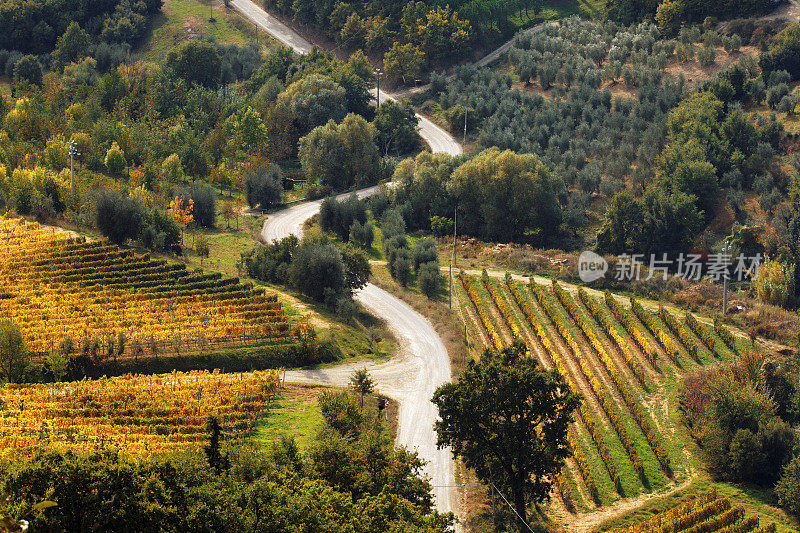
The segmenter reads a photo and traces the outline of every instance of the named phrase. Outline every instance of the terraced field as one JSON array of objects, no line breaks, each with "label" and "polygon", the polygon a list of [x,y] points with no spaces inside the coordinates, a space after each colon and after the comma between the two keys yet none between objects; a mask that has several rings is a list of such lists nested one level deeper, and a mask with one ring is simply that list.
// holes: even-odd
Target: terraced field
[{"label": "terraced field", "polygon": [[608,292],[601,298],[582,289],[573,292],[555,283],[550,287],[536,283],[527,284],[506,275],[505,279],[491,277],[485,273],[479,277],[460,273],[456,288],[463,313],[474,338],[479,338],[484,347],[502,348],[516,341],[524,342],[530,354],[546,368],[557,369],[585,399],[568,434],[575,452],[558,479],[557,499],[569,512],[590,512],[613,504],[616,500],[652,493],[681,483],[689,477],[688,462],[669,419],[665,383],[705,365],[733,359],[735,353],[744,349],[744,339],[737,338],[722,324],[708,324],[689,314],[678,316],[664,308],[652,310],[633,300],[629,302]]},{"label": "terraced field", "polygon": [[136,357],[155,354],[176,355],[206,351],[224,347],[292,342],[293,330],[275,296],[265,296],[263,289],[217,273],[187,270],[185,264],[172,264],[100,241],[90,241],[51,231],[20,219],[0,217],[0,319],[7,319],[19,325],[30,353],[37,355],[59,349],[66,355],[79,352],[97,357]]},{"label": "terraced field", "polygon": [[733,505],[729,499],[720,497],[715,491],[709,491],[698,495],[688,501],[636,524],[622,529],[615,530],[615,533],[676,533],[680,532],[693,533],[776,533],[775,523],[760,525],[758,516],[746,516],[744,507],[740,505]]}]

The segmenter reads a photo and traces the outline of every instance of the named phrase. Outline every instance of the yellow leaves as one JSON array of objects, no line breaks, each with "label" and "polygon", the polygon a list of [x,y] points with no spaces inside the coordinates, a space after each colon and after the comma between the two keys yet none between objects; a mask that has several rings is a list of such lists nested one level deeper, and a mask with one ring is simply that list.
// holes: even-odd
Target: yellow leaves
[{"label": "yellow leaves", "polygon": [[500,350],[504,349],[504,344],[501,338],[493,324],[490,317],[485,309],[481,304],[480,298],[471,282],[462,271],[459,273],[459,277],[470,300],[479,316],[481,324],[489,337],[495,349]]},{"label": "yellow leaves", "polygon": [[61,450],[93,450],[111,447],[133,456],[143,456],[162,451],[198,449],[207,438],[204,427],[208,415],[216,415],[221,422],[224,438],[232,440],[242,438],[252,430],[270,399],[280,387],[281,369],[234,374],[205,371],[177,372],[155,376],[132,375],[75,382],[38,385],[0,386],[0,398],[7,407],[0,415],[0,456],[8,457],[32,452],[39,445]]},{"label": "yellow leaves", "polygon": [[193,213],[193,200],[190,198],[186,198],[182,195],[178,195],[170,202],[170,206],[168,211],[173,218],[176,224],[183,230],[190,226],[194,222]]},{"label": "yellow leaves", "polygon": [[[187,272],[160,261],[153,261],[99,241],[90,243],[71,238],[66,233],[54,234],[22,220],[0,218],[0,288],[13,296],[2,301],[0,316],[19,324],[31,352],[39,353],[57,349],[64,338],[71,337],[75,350],[98,343],[105,354],[116,342],[115,355],[132,355],[159,352],[202,351],[235,339],[238,343],[264,339],[285,340],[293,333],[275,297],[267,297],[247,286],[223,280],[217,275]],[[120,334],[125,338],[122,354],[119,345]]]}]

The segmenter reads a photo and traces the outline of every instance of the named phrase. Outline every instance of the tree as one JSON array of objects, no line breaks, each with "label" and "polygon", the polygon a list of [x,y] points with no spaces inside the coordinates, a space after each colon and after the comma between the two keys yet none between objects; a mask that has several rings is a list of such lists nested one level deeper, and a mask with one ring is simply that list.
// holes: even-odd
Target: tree
[{"label": "tree", "polygon": [[220,448],[220,439],[222,435],[221,428],[217,416],[209,416],[207,421],[206,428],[209,433],[209,444],[203,447],[209,466],[219,475],[224,470],[228,470],[229,462],[228,454],[222,455]]},{"label": "tree", "polygon": [[420,291],[430,299],[432,299],[438,295],[441,285],[442,276],[440,271],[438,262],[428,262],[422,264],[418,270],[417,281]]},{"label": "tree", "polygon": [[104,163],[108,171],[113,175],[118,175],[122,173],[127,165],[124,153],[115,140],[107,151],[104,159]]},{"label": "tree", "polygon": [[195,245],[195,251],[201,259],[201,265],[203,260],[203,259],[207,259],[210,255],[210,247],[208,239],[205,235],[200,235],[197,239]]},{"label": "tree", "polygon": [[304,294],[320,302],[324,302],[334,305],[338,299],[347,293],[348,289],[346,285],[345,266],[341,253],[332,245],[307,244],[297,248],[293,254],[292,261],[288,269],[288,280],[291,285]]},{"label": "tree", "polygon": [[677,34],[682,22],[683,10],[682,4],[678,1],[674,0],[665,0],[657,7],[655,19],[659,29],[665,36],[673,36]]},{"label": "tree", "polygon": [[120,245],[129,239],[135,238],[139,235],[144,219],[144,209],[137,199],[129,197],[124,197],[115,191],[104,190],[98,195],[95,206],[97,227],[112,243]]},{"label": "tree", "polygon": [[126,81],[117,69],[112,69],[101,78],[98,88],[101,106],[108,112],[112,112],[117,102],[126,95],[128,88]]},{"label": "tree", "polygon": [[261,165],[247,172],[245,176],[245,196],[249,206],[252,208],[259,206],[263,209],[267,209],[280,203],[282,199],[283,187],[283,174],[279,166],[273,163],[268,165]]},{"label": "tree", "polygon": [[291,114],[300,133],[304,134],[321,125],[331,120],[338,122],[345,117],[347,110],[346,90],[328,76],[317,74],[310,74],[291,84],[283,92],[278,95],[278,106],[286,109]]},{"label": "tree", "polygon": [[216,227],[216,209],[217,199],[216,192],[210,185],[200,182],[196,182],[178,193],[187,199],[187,203],[191,204],[193,221],[198,227],[212,229]]},{"label": "tree", "polygon": [[177,154],[173,153],[164,159],[161,166],[161,172],[164,179],[175,182],[181,180],[184,176],[184,170],[182,166],[180,158]]},{"label": "tree", "polygon": [[16,62],[13,71],[15,85],[26,82],[35,85],[42,85],[42,70],[38,60],[34,55],[25,55]]},{"label": "tree", "polygon": [[182,194],[174,197],[170,203],[169,212],[175,223],[181,231],[181,240],[184,231],[193,224],[194,220],[193,215],[193,204],[191,198],[185,198]]},{"label": "tree", "polygon": [[800,455],[796,455],[791,461],[783,470],[781,477],[775,488],[775,494],[781,507],[785,509],[790,513],[796,516],[800,516]]},{"label": "tree", "polygon": [[365,41],[366,33],[364,22],[358,14],[353,12],[348,17],[339,33],[339,42],[346,48],[352,48],[358,46]]},{"label": "tree", "polygon": [[365,185],[377,182],[380,174],[380,155],[374,141],[375,137],[375,128],[362,117],[351,113],[338,125],[330,120],[326,125],[318,127],[300,139],[298,152],[302,168],[307,175],[323,184],[339,190],[348,188],[354,185]]},{"label": "tree", "polygon": [[566,437],[568,428],[573,419],[573,411],[580,405],[580,397],[572,390],[557,371],[548,371],[541,368],[535,358],[527,357],[525,345],[518,342],[498,353],[488,349],[478,361],[470,361],[458,381],[440,386],[434,394],[432,401],[438,407],[440,419],[435,425],[438,447],[451,447],[454,456],[462,459],[467,467],[473,469],[482,481],[495,484],[502,490],[510,491],[515,509],[523,522],[526,518],[528,502],[542,502],[548,498],[553,481],[571,451]]},{"label": "tree", "polygon": [[553,240],[561,222],[562,210],[559,198],[564,188],[562,181],[548,170],[535,154],[518,154],[509,150],[502,151],[496,147],[484,151],[474,158],[458,167],[453,173],[448,186],[459,207],[459,229],[464,232],[491,241],[507,241],[521,237],[528,232],[534,232],[540,241]]},{"label": "tree", "polygon": [[351,376],[350,383],[351,388],[360,395],[361,411],[363,411],[364,396],[373,392],[375,388],[375,384],[365,366],[364,368],[355,370]]},{"label": "tree", "polygon": [[63,66],[89,55],[91,44],[91,38],[89,34],[81,28],[76,21],[71,21],[66,30],[58,40],[55,51],[53,53],[53,58]]},{"label": "tree", "polygon": [[392,100],[382,103],[377,112],[373,124],[377,132],[377,138],[379,145],[383,150],[384,154],[388,155],[391,150],[397,155],[410,152],[417,148],[420,143],[420,137],[418,133],[418,119],[412,106],[406,101],[399,103]]},{"label": "tree", "polygon": [[395,80],[402,79],[403,83],[407,84],[409,80],[414,80],[418,77],[425,62],[425,54],[416,45],[409,43],[403,45],[396,41],[389,50],[384,54],[384,68],[388,77]]},{"label": "tree", "polygon": [[176,75],[190,84],[197,84],[209,88],[216,88],[220,82],[222,61],[216,46],[208,42],[194,39],[182,43],[176,50],[170,51],[167,55],[165,62],[166,67],[172,70]]},{"label": "tree", "polygon": [[2,320],[0,323],[0,370],[7,383],[19,382],[22,378],[28,366],[30,361],[22,334],[18,325],[8,320]]}]

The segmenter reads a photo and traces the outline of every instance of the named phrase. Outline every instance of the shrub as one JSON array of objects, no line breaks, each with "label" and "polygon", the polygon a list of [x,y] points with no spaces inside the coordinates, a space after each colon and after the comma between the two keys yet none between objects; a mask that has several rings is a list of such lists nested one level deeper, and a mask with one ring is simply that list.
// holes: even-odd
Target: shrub
[{"label": "shrub", "polygon": [[362,248],[369,249],[372,245],[374,237],[374,228],[372,224],[368,222],[362,225],[358,220],[355,220],[351,226],[350,231],[350,241]]},{"label": "shrub", "polygon": [[420,291],[430,299],[432,299],[438,295],[440,289],[442,277],[437,262],[429,262],[421,265],[418,272],[417,282]]},{"label": "shrub", "polygon": [[97,226],[104,235],[115,244],[122,244],[129,239],[138,237],[144,217],[144,209],[138,201],[129,197],[125,197],[114,191],[101,191],[97,197],[95,206]]},{"label": "shrub", "polygon": [[415,273],[419,271],[421,265],[427,263],[436,263],[438,269],[439,260],[437,244],[432,238],[424,238],[417,241],[414,247],[412,255]]},{"label": "shrub", "polygon": [[252,208],[259,206],[264,209],[277,205],[281,202],[283,189],[283,174],[280,168],[274,164],[267,166],[260,166],[246,173],[245,178],[245,194],[248,205]]}]

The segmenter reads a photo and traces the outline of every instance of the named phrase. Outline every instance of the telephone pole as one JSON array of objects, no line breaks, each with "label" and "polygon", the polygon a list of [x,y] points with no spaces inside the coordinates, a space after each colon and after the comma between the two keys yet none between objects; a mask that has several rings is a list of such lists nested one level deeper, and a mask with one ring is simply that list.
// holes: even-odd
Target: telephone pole
[{"label": "telephone pole", "polygon": [[457,223],[457,205],[454,209],[454,225],[452,257],[450,267],[450,288],[449,292],[450,296],[450,307],[452,310],[453,279],[453,268],[455,264],[456,258],[456,245]]},{"label": "telephone pole", "polygon": [[75,191],[74,168],[74,158],[81,155],[77,150],[77,144],[74,139],[69,142],[68,147],[68,153],[70,157],[70,171],[71,177],[70,181],[71,193],[74,197]]}]

